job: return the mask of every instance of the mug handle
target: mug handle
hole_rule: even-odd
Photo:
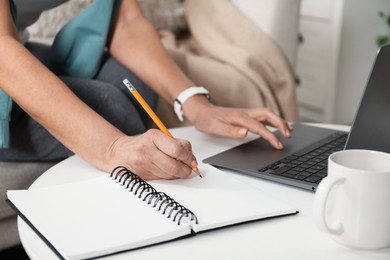
[[[317,188],[314,201],[314,215],[315,221],[317,225],[322,231],[337,235],[343,233],[343,225],[339,222],[332,226],[334,227],[330,227],[326,221],[325,212],[328,198],[333,189],[337,184],[341,184],[345,182],[345,178],[340,177],[332,178],[328,176],[322,180]]]

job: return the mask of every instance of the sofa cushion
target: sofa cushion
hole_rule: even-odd
[[[14,216],[10,217],[1,219],[0,224],[0,251],[17,245],[20,244],[20,239],[18,234],[17,225],[17,218]]]
[[[7,190],[14,189],[26,189],[44,172],[57,162],[0,162],[0,221],[4,218],[6,218],[14,214],[12,210],[6,202],[6,194]]]
[[[52,162],[0,162],[0,250],[15,245],[19,243],[16,224],[16,215],[15,213],[6,202],[6,191],[12,189],[26,189],[44,172],[58,162]]]

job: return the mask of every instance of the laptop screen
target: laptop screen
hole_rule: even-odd
[[[352,126],[345,149],[365,149],[376,150],[386,152],[390,152],[390,45],[386,45],[381,48],[378,53],[371,71],[371,74],[368,81]]]

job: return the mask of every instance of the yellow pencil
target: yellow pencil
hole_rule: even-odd
[[[158,117],[143,98],[127,78],[123,80],[124,85],[128,88],[131,93],[140,104],[160,130],[164,133],[173,138],[175,138],[173,136]],[[197,167],[193,167],[192,170],[201,177],[203,176],[201,174]]]

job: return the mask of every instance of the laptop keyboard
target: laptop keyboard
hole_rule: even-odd
[[[327,174],[327,167],[329,155],[337,151],[343,150],[348,134],[346,133],[336,133],[300,151],[266,167],[259,169],[259,172],[266,172],[273,175],[278,175],[292,179],[305,181],[305,182],[318,184]]]

